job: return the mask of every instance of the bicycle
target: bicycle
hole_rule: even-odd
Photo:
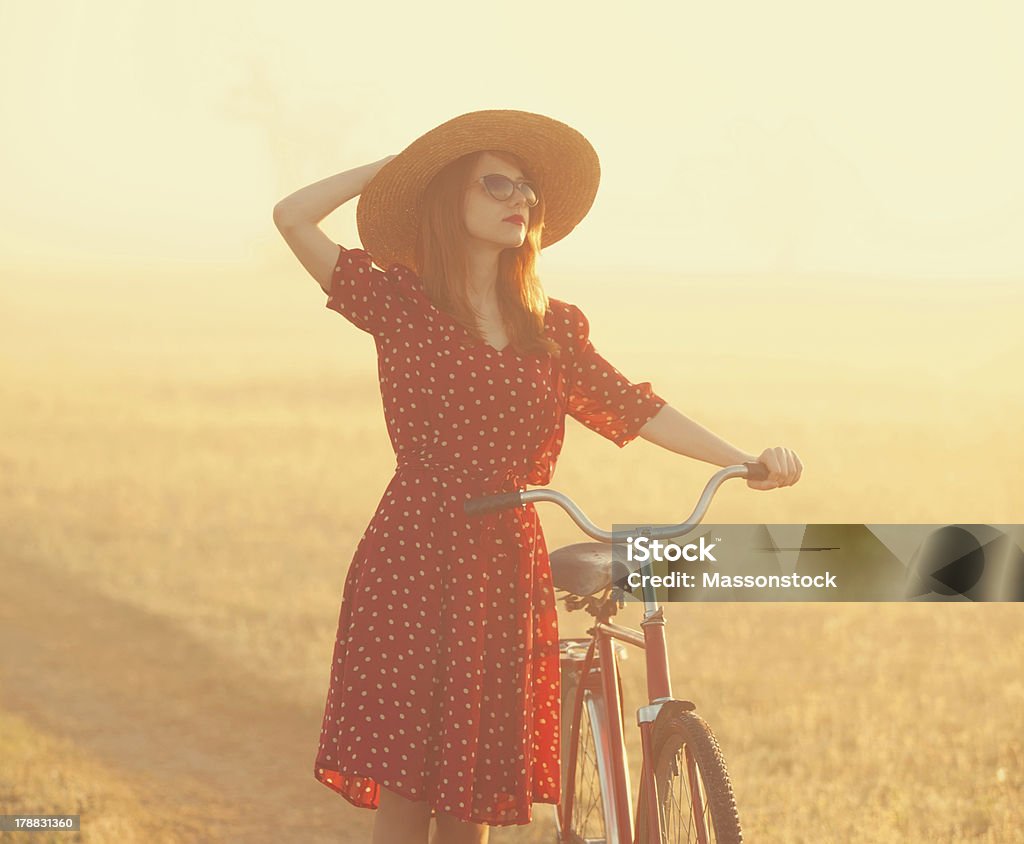
[[[554,585],[569,611],[584,609],[597,620],[586,638],[560,638],[562,704],[561,713],[562,801],[554,807],[556,841],[577,844],[674,844],[684,842],[735,844],[742,841],[740,821],[726,765],[715,735],[691,701],[672,697],[665,632],[665,619],[654,590],[645,580],[642,587],[645,610],[640,632],[609,620],[625,605],[618,581],[630,571],[614,556],[614,544],[634,535],[667,540],[688,534],[701,522],[717,489],[730,478],[766,479],[769,470],[761,463],[746,463],[722,468],[709,480],[689,518],[677,525],[606,531],[593,524],[569,497],[553,489],[533,489],[480,497],[465,502],[466,514],[483,514],[539,502],[557,503],[586,534],[599,542],[571,544],[549,553]],[[645,650],[648,703],[637,710],[642,752],[641,779],[635,818],[624,740],[624,706],[617,658],[626,652],[618,640]]]

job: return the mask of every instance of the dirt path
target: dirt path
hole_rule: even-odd
[[[260,676],[217,656],[168,621],[96,593],[86,585],[36,563],[7,561],[0,607],[0,705],[48,733],[68,739],[126,777],[138,777],[140,803],[155,799],[181,816],[181,841],[326,842],[369,841],[374,812],[354,809],[311,777],[322,711],[283,704],[287,697],[272,677]]]

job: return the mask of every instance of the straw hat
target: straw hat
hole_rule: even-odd
[[[544,197],[545,211],[541,248],[557,242],[569,234],[591,209],[600,179],[599,156],[584,136],[568,125],[542,115],[517,110],[485,110],[464,114],[440,125],[418,138],[379,170],[361,194],[357,209],[357,224],[362,246],[383,269],[397,262],[414,269],[421,198],[430,180],[448,163],[468,153],[490,149],[510,152],[520,157]]]

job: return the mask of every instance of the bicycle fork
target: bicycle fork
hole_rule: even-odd
[[[647,692],[650,703],[638,709],[637,721],[641,736],[643,763],[641,773],[639,805],[646,808],[646,828],[655,832],[658,841],[662,840],[662,823],[656,782],[653,774],[654,764],[653,732],[655,722],[665,703],[672,701],[672,694],[665,635],[665,620],[662,608],[656,604],[651,608],[649,604],[642,623],[647,676]],[[635,839],[633,844],[646,844]]]

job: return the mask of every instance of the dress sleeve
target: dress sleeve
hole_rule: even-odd
[[[581,310],[573,304],[570,310],[570,321],[573,327],[571,371],[567,413],[586,427],[611,441],[621,448],[636,438],[640,430],[667,402],[654,391],[650,382],[633,383],[598,353],[589,337],[589,322]]]
[[[339,245],[339,253],[331,278],[325,306],[339,313],[360,329],[376,336],[386,332],[403,311],[400,305],[399,267],[395,266],[387,272],[374,267],[371,255],[363,249],[349,249]]]

